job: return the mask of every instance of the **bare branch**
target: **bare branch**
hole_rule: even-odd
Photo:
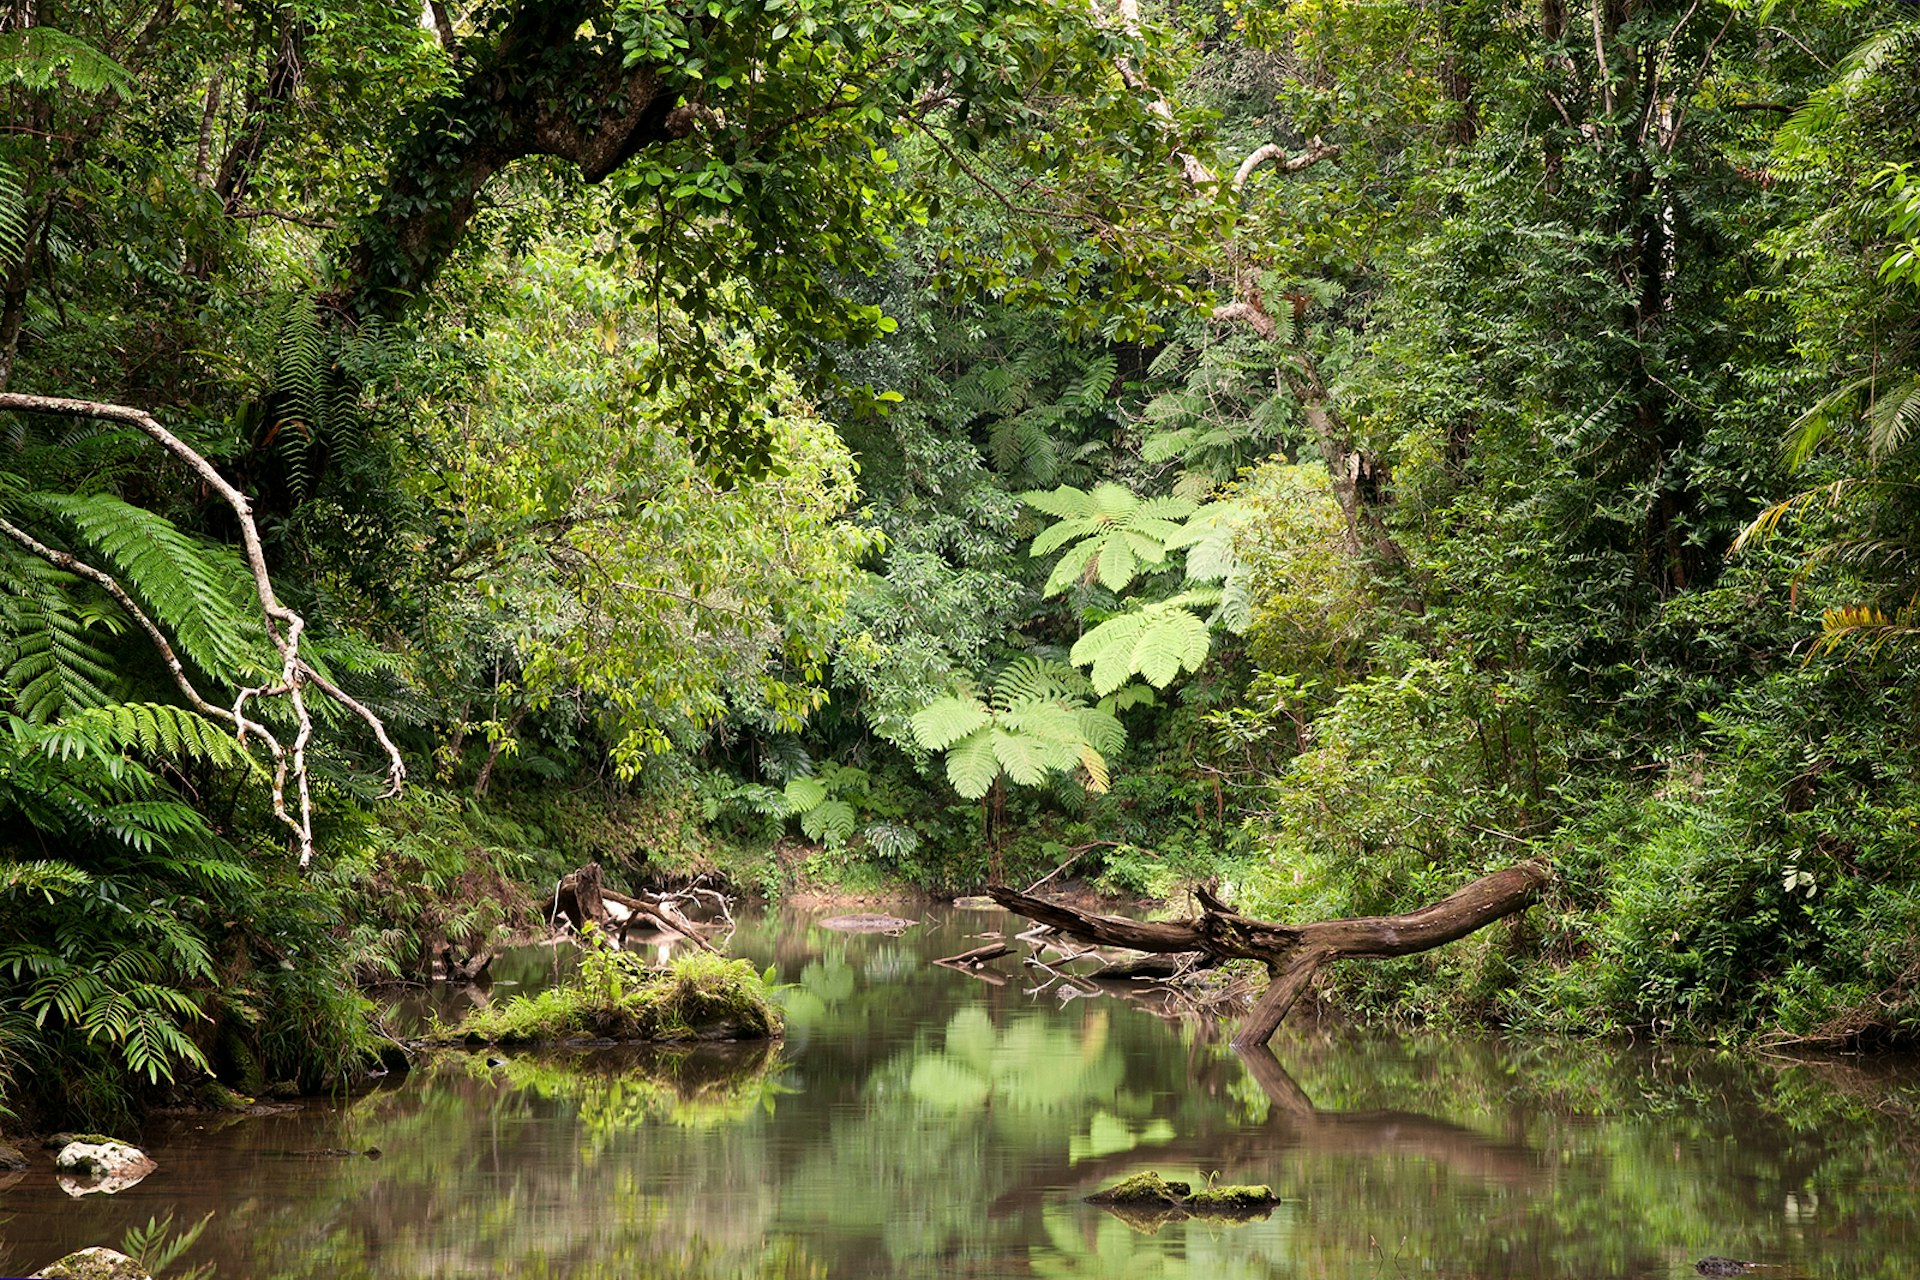
[[[1254,174],[1262,165],[1272,161],[1282,173],[1297,173],[1325,160],[1337,158],[1342,151],[1338,145],[1326,143],[1317,136],[1309,140],[1306,151],[1289,158],[1285,149],[1277,144],[1266,144],[1248,155],[1240,164],[1232,181],[1234,193],[1240,193]]]
[[[0,409],[119,422],[135,427],[192,468],[235,512],[268,638],[282,659],[279,684],[239,689],[232,712],[213,707],[193,689],[167,639],[111,576],[69,555],[43,546],[10,525],[0,531],[44,559],[94,580],[127,609],[158,647],[183,692],[197,708],[233,724],[242,744],[251,735],[259,735],[275,756],[274,802],[277,815],[292,829],[303,869],[313,854],[311,799],[305,753],[314,729],[303,691],[311,683],[369,725],[388,757],[389,796],[398,794],[406,776],[405,763],[378,716],[339,689],[300,654],[300,642],[306,623],[300,615],[277,600],[249,499],[202,455],[142,410],[110,403],[0,392]],[[286,697],[297,727],[290,753],[259,723],[245,718],[245,703],[254,697]],[[296,787],[298,817],[287,814],[284,788],[290,774]]]

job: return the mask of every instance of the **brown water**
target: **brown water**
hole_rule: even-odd
[[[494,1069],[480,1055],[448,1054],[378,1092],[262,1118],[177,1121],[145,1135],[160,1170],[121,1195],[67,1199],[43,1164],[0,1195],[0,1274],[20,1275],[74,1247],[113,1242],[155,1216],[208,1225],[176,1269],[212,1262],[219,1277],[1098,1277],[1102,1280],[1393,1277],[1684,1277],[1709,1253],[1767,1262],[1763,1277],[1920,1277],[1920,1064],[1890,1060],[1808,1063],[1746,1055],[1634,1051],[1609,1044],[1284,1032],[1275,1057],[1243,1061],[1226,1048],[1219,1023],[1169,1023],[1116,998],[1069,998],[1018,971],[1002,986],[928,965],[1007,917],[938,907],[903,938],[833,933],[792,912],[743,923],[732,949],[780,971],[790,1032],[781,1046],[520,1054]],[[1190,1220],[1142,1230],[1080,1198],[1142,1168],[1193,1181],[1268,1182],[1284,1202],[1266,1220],[1237,1224]],[[374,1146],[380,1159],[312,1154]]]

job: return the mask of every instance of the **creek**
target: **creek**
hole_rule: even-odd
[[[743,916],[729,949],[779,973],[789,1030],[779,1045],[524,1052],[490,1068],[485,1053],[446,1052],[373,1091],[262,1116],[164,1118],[140,1136],[160,1169],[129,1191],[69,1200],[42,1165],[0,1194],[0,1275],[22,1275],[75,1247],[110,1244],[154,1217],[208,1225],[179,1267],[211,1262],[222,1280],[275,1277],[688,1277],[1083,1277],[1107,1280],[1440,1276],[1497,1280],[1692,1276],[1694,1259],[1719,1254],[1770,1264],[1761,1277],[1908,1277],[1920,1272],[1920,1070],[1913,1058],[1799,1060],[1756,1054],[1351,1029],[1283,1029],[1272,1059],[1243,1061],[1226,1046],[1230,1023],[1166,1020],[1121,998],[1072,996],[1001,960],[1002,985],[929,964],[1012,922],[1004,913],[931,906],[903,937],[829,931],[816,913],[782,910]],[[1193,1182],[1269,1183],[1283,1203],[1262,1221],[1130,1223],[1081,1197],[1143,1168]],[[505,966],[493,1000],[535,984],[547,959]]]

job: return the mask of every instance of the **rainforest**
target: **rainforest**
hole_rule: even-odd
[[[637,912],[739,911],[743,946],[687,962],[784,1010],[788,1046],[840,1006],[817,990],[843,950],[795,959],[773,923],[807,907],[903,913],[1035,882],[1094,911],[1165,920],[1191,903],[1289,924],[1409,913],[1505,868],[1528,867],[1523,902],[1444,947],[1323,966],[1300,980],[1314,1018],[1445,1057],[1430,1044],[1657,1045],[1740,1069],[1765,1053],[1897,1053],[1920,1033],[1920,15],[1900,0],[16,0],[12,0],[0,42],[0,1129],[122,1131],[236,1098],[353,1096],[371,1072],[451,1079],[407,1004],[547,936],[565,890],[594,917],[576,983],[650,983],[598,931]],[[515,1088],[574,1107],[608,1081],[515,1057]],[[715,1078],[777,1115],[785,1077],[732,1063]],[[1202,985],[1256,997],[1268,972],[1242,959]],[[1243,1097],[1318,1114],[1262,1067]],[[1014,1034],[954,1010],[946,1039]],[[1632,1095],[1591,1064],[1569,1089]],[[1164,1122],[1118,1111],[1132,1151]],[[1166,1169],[1215,1169],[1203,1142]]]

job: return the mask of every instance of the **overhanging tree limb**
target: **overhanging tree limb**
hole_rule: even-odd
[[[1086,941],[1157,953],[1201,951],[1217,959],[1255,959],[1266,965],[1272,980],[1232,1042],[1238,1048],[1265,1045],[1320,967],[1329,961],[1346,958],[1381,958],[1419,953],[1456,940],[1528,907],[1551,879],[1546,865],[1527,860],[1473,881],[1442,900],[1400,915],[1343,919],[1291,925],[1260,920],[1237,913],[1204,888],[1198,891],[1203,913],[1183,920],[1155,922],[1085,912],[998,885],[988,891],[1000,906]]]
[[[43,544],[6,521],[0,532],[43,560],[96,582],[124,607],[154,643],[175,682],[195,708],[230,723],[243,745],[250,736],[259,736],[275,759],[273,797],[276,814],[291,830],[303,869],[310,862],[313,850],[311,801],[305,755],[313,728],[304,690],[310,684],[367,723],[388,756],[389,795],[398,794],[406,775],[405,763],[378,716],[339,688],[300,653],[300,642],[306,623],[300,614],[278,601],[249,500],[211,462],[141,409],[108,403],[0,391],[0,410],[119,422],[137,428],[191,468],[233,511],[240,527],[243,555],[249,568],[267,636],[282,661],[277,683],[239,689],[230,712],[212,705],[197,692],[164,633],[110,574]],[[297,728],[290,749],[245,713],[246,703],[256,697],[285,697]],[[295,787],[298,814],[289,811],[285,789],[290,779]]]

